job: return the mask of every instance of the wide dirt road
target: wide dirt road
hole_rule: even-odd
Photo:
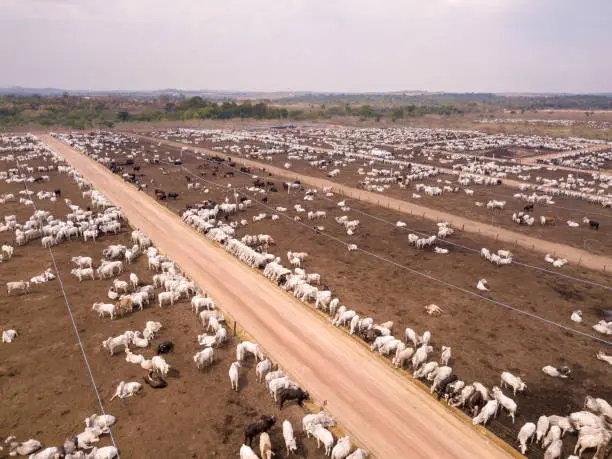
[[[49,136],[41,136],[42,140],[51,146],[122,210],[131,223],[147,233],[159,249],[168,254],[240,324],[302,385],[309,390],[313,399],[319,403],[326,399],[329,409],[357,441],[379,458],[423,457],[482,458],[512,457],[507,452],[451,412],[340,330],[302,305],[220,248],[214,246],[181,222],[179,218],[90,159]]]
[[[288,171],[288,170],[232,155],[232,160],[246,166],[259,169],[265,167],[266,171],[278,176],[293,180],[298,179],[304,184],[319,188],[329,187],[335,192],[350,198],[390,208],[407,214],[416,215],[434,221],[446,221],[456,228],[460,228],[464,231],[480,234],[510,244],[517,244],[544,254],[548,253],[588,268],[603,271],[609,270],[612,266],[612,258],[598,255],[566,245],[535,238],[516,232],[464,218],[459,216],[380,194],[336,183],[328,180]],[[134,134],[144,139],[165,144],[174,147],[183,148],[185,144]],[[188,149],[211,155],[231,157],[222,153],[190,145]]]

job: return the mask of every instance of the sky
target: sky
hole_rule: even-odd
[[[461,92],[612,92],[612,0],[205,0],[0,0],[0,87],[15,86],[99,90],[151,90],[164,88],[257,91],[382,92],[404,90]]]

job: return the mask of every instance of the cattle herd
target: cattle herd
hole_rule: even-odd
[[[567,457],[573,453],[604,455],[612,434],[609,338],[612,334],[609,276],[568,263],[561,253],[545,254],[532,247],[506,246],[487,236],[466,233],[446,222],[433,222],[335,194],[332,187],[309,187],[286,174],[299,173],[457,213],[465,209],[469,217],[604,255],[610,254],[609,228],[612,176],[600,172],[611,158],[605,144],[590,140],[488,135],[475,131],[415,129],[306,129],[282,130],[167,130],[140,136],[116,133],[58,134],[54,136],[102,164],[179,215],[183,222],[252,268],[260,270],[263,276],[359,339],[408,377],[422,382],[437,399],[464,412],[474,425],[484,425],[530,457]],[[225,454],[269,458],[274,454],[362,458],[368,454],[337,429],[329,412],[307,414],[301,410],[310,395],[254,341],[234,335],[229,315],[138,228],[129,229],[121,210],[33,135],[1,137],[0,177],[5,183],[0,199],[7,205],[1,224],[2,270],[23,260],[23,267],[2,274],[7,290],[2,311],[57,284],[57,275],[75,284],[63,293],[66,297],[100,283],[88,293],[89,305],[71,304],[93,317],[85,332],[101,323],[106,334],[88,349],[108,374],[106,409],[154,397],[155,402],[190,389],[181,381],[188,372],[191,380],[208,379],[223,365],[228,405],[237,397],[258,407],[244,410],[239,443],[226,446]],[[67,457],[112,458],[123,445],[109,442],[108,434],[133,422],[123,407],[124,417],[105,414],[87,417],[83,433],[65,432],[66,440],[47,434],[58,446],[46,446],[22,429],[3,444],[3,450],[37,458]],[[35,338],[31,326],[2,312],[2,353]],[[533,149],[533,156],[562,151],[563,162],[487,158],[488,152],[511,148]],[[180,327],[172,313],[177,307],[192,311]],[[64,250],[66,254],[44,267],[42,257]],[[183,342],[181,327],[200,330]],[[265,383],[269,398],[252,402]],[[251,368],[255,368],[255,384],[244,384]],[[36,266],[32,278],[14,276]],[[510,304],[526,314],[516,316],[506,307]],[[10,363],[14,367],[27,364],[27,359]],[[116,364],[120,354],[130,366]],[[555,169],[554,164],[577,170]]]

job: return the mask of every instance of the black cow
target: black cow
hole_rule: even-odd
[[[163,388],[167,387],[167,383],[163,377],[152,370],[149,370],[148,375],[143,377],[144,381],[152,387],[155,388]]]
[[[598,230],[600,225],[599,222],[591,220],[589,220],[589,224],[590,228],[595,228],[593,229]]]
[[[482,407],[486,404],[486,400],[485,400],[480,392],[476,390],[466,401],[465,406],[468,411],[472,413],[473,417],[477,415]]]
[[[173,343],[169,341],[167,341],[159,344],[157,349],[157,353],[160,354],[165,354],[170,352],[173,348]]]
[[[533,203],[528,205],[527,205],[523,207],[524,212],[526,212],[533,211],[534,209],[534,205]]]
[[[304,400],[309,400],[309,394],[301,389],[286,389],[281,389],[278,393],[278,397],[280,409],[282,409],[284,402],[292,400],[297,400],[298,405],[302,406]]]
[[[178,198],[179,194],[174,192],[170,192],[167,194],[168,198],[171,198],[175,200]]]
[[[453,374],[450,375],[450,376],[445,379],[441,381],[437,389],[437,399],[440,400],[443,394],[445,394],[447,388],[449,384],[458,380],[457,376]]]
[[[365,342],[371,343],[378,337],[382,335],[381,331],[377,329],[368,329],[370,330],[366,330],[363,334],[363,338]]]
[[[271,428],[275,423],[276,419],[275,416],[270,416],[262,415],[259,420],[254,423],[248,424],[245,428],[245,439],[244,444],[248,444],[250,446],[252,443],[252,439],[258,435],[271,429]]]

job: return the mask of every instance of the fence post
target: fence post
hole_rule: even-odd
[[[238,322],[234,321],[233,328],[233,336],[236,336],[236,329],[237,323]]]

